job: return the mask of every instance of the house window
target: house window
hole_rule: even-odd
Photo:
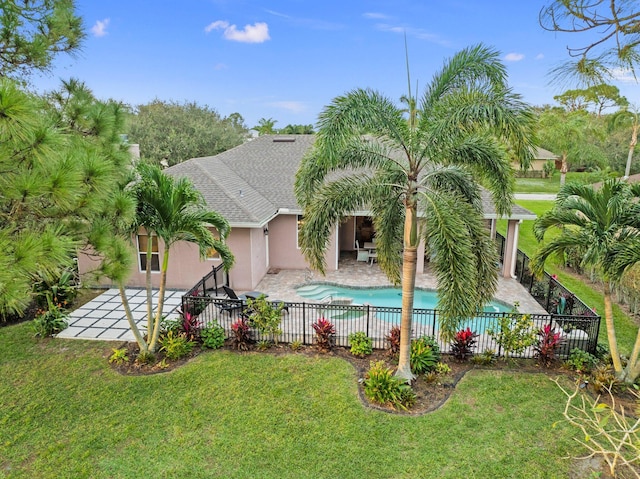
[[[301,236],[300,231],[304,223],[304,216],[302,215],[297,215],[297,231],[296,229],[297,235],[297,248],[300,249],[301,247]]]
[[[140,271],[146,271],[147,263],[147,249],[149,236],[145,235],[138,235],[137,239],[138,241],[138,252]],[[150,268],[152,272],[160,272],[159,260],[158,239],[156,236],[152,236],[152,250]]]
[[[206,255],[206,259],[209,260],[220,260],[220,255],[218,251],[214,248],[212,247],[207,250]]]

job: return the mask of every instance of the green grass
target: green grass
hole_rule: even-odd
[[[558,193],[560,186],[560,173],[556,172],[552,178],[516,178],[515,193]],[[587,173],[585,172],[567,172],[566,182],[594,183],[602,180],[602,173],[598,172]]]
[[[110,369],[107,362],[113,344],[72,340],[50,340],[39,342],[32,338],[28,323],[0,329],[0,478],[130,478],[134,477],[193,478],[363,478],[469,477],[478,478],[565,478],[571,465],[566,456],[580,453],[567,425],[551,426],[560,419],[564,400],[561,391],[545,375],[494,371],[472,371],[461,381],[448,402],[440,410],[421,416],[393,415],[365,408],[358,398],[354,368],[342,359],[301,355],[238,354],[226,351],[207,352],[175,371],[148,376],[122,376]]]
[[[565,270],[556,258],[550,258],[544,269],[551,274],[556,274],[560,282],[590,307],[595,308],[599,314],[604,315],[604,299],[603,294],[594,289],[581,278]],[[614,304],[613,309],[614,321],[619,348],[623,354],[629,354],[632,350],[638,329],[632,318],[625,314],[620,307]],[[533,234],[533,221],[522,221],[519,232],[519,248],[531,258],[540,245]],[[553,207],[553,201],[518,200],[516,203],[539,216]],[[606,330],[603,319],[600,329],[599,341],[603,343],[607,342]],[[504,236],[506,229],[506,220],[500,220],[498,224],[497,230]],[[554,238],[554,231],[548,231],[546,239]]]

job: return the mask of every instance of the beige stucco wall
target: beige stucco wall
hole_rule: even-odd
[[[339,231],[339,243],[341,251],[355,251],[355,217],[347,217],[344,222],[340,224]]]

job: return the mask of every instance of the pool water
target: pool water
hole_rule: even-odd
[[[302,297],[319,301],[328,299],[328,297],[334,298],[351,298],[353,304],[368,304],[379,307],[393,307],[400,308],[402,298],[401,289],[397,288],[353,288],[342,286],[337,286],[326,284],[309,284],[297,288],[297,294]],[[438,301],[437,292],[416,289],[414,295],[414,309],[435,309]],[[492,300],[484,309],[485,312],[509,312],[512,308]]]

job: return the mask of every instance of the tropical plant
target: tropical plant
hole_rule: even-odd
[[[33,325],[35,335],[42,338],[54,335],[67,328],[68,324],[68,316],[61,305],[53,302],[50,294],[47,297],[47,310],[41,310],[34,320]]]
[[[243,317],[234,322],[231,326],[232,336],[232,344],[236,349],[245,351],[249,349],[250,344],[253,342],[250,331],[250,327],[246,319]]]
[[[401,347],[397,374],[404,379],[412,379],[409,360],[413,303],[418,247],[422,240],[433,254],[432,264],[438,283],[441,335],[452,337],[461,319],[470,317],[493,296],[497,283],[497,252],[483,221],[479,182],[483,182],[491,192],[498,214],[509,213],[512,202],[513,178],[507,147],[525,165],[529,165],[535,120],[529,107],[506,86],[506,70],[495,50],[479,45],[459,52],[436,74],[420,99],[409,93],[411,111],[407,115],[394,102],[375,91],[358,89],[336,98],[320,115],[314,148],[303,160],[296,176],[295,193],[304,210],[305,220],[300,233],[302,251],[313,268],[324,272],[326,251],[335,225],[350,212],[368,208],[375,225],[379,265],[394,284],[402,283]]]
[[[109,358],[109,362],[115,364],[120,365],[125,363],[129,361],[129,359],[126,348],[113,348],[111,356]]]
[[[373,342],[372,338],[368,337],[365,332],[356,332],[350,334],[348,338],[350,346],[350,351],[354,356],[363,358],[369,355],[374,351],[372,346]]]
[[[263,335],[267,335],[269,341],[277,343],[277,338],[282,332],[280,325],[282,318],[282,311],[284,307],[284,303],[280,302],[278,303],[267,301],[263,295],[255,299],[247,299],[248,322],[250,326],[255,328]]]
[[[542,365],[546,367],[550,367],[556,357],[557,351],[563,341],[560,332],[556,332],[555,327],[549,324],[547,324],[538,331],[538,340],[534,347],[537,357]]]
[[[412,372],[417,375],[427,373],[435,368],[440,358],[440,351],[432,337],[423,336],[423,337],[413,340],[411,344],[410,363]]]
[[[468,326],[465,330],[458,331],[451,343],[451,353],[458,361],[465,361],[473,355],[473,350],[478,334],[474,333]]]
[[[190,340],[197,340],[199,337],[201,325],[198,317],[194,315],[189,312],[180,311],[180,328]]]
[[[126,262],[131,260],[120,249],[116,250],[115,260],[111,261],[110,277],[117,283],[130,327],[141,350],[156,351],[160,331],[170,251],[172,246],[180,240],[198,244],[200,254],[203,258],[211,247],[219,253],[226,271],[232,266],[234,259],[225,242],[230,230],[227,220],[216,212],[208,210],[201,194],[187,178],[174,178],[166,174],[156,166],[141,163],[136,170],[139,176],[133,187],[133,193],[137,201],[136,228],[145,228],[147,236],[147,258],[152,258],[153,237],[157,236],[163,243],[163,250],[160,268],[160,282],[155,316],[151,275],[152,261],[146,261],[147,315],[147,338],[143,337],[131,313],[125,291],[124,282],[128,273]],[[214,227],[219,236],[217,238],[209,229]]]
[[[363,383],[365,395],[372,402],[383,405],[388,405],[394,408],[400,408],[406,410],[415,405],[416,396],[409,384],[405,383],[401,378],[395,377],[391,368],[386,367],[384,361],[372,362],[369,370],[365,376]]]
[[[320,351],[326,352],[330,351],[333,347],[336,330],[334,325],[323,317],[321,317],[314,323],[312,325],[316,335],[316,343]]]
[[[625,272],[640,261],[640,184],[631,185],[619,180],[611,179],[605,181],[600,188],[596,189],[589,185],[568,184],[561,188],[553,208],[542,216],[538,218],[534,224],[534,232],[538,241],[542,241],[549,230],[557,231],[560,226],[560,234],[545,243],[536,253],[532,259],[530,266],[537,275],[541,275],[546,261],[550,256],[555,255],[562,257],[569,248],[580,247],[584,253],[581,266],[593,268],[603,280],[604,302],[604,313],[608,340],[614,369],[618,378],[625,382],[633,382],[640,374],[640,331],[638,331],[633,349],[626,366],[623,367],[617,343],[615,326],[613,320],[611,285],[619,282]]]
[[[179,333],[177,334],[171,331],[159,339],[161,346],[161,351],[164,351],[166,359],[175,360],[181,359],[190,354],[195,344],[194,342],[189,339],[185,333]]]
[[[385,340],[387,341],[389,346],[388,349],[389,354],[393,357],[397,357],[399,353],[400,349],[400,341],[401,331],[400,327],[394,326],[389,332],[387,336],[385,336]]]
[[[226,334],[224,328],[216,323],[212,325],[204,328],[200,332],[200,339],[205,347],[212,349],[216,349],[221,348],[224,344],[226,338]]]
[[[497,325],[487,328],[487,332],[496,342],[501,348],[503,360],[510,359],[513,355],[523,353],[527,348],[535,344],[536,340],[537,332],[529,314],[521,314],[518,310],[518,304],[516,301],[511,312],[503,315],[497,319]]]
[[[578,348],[575,348],[570,351],[569,358],[565,362],[565,366],[572,370],[582,374],[588,374],[597,365],[598,361],[596,357],[588,352]]]

